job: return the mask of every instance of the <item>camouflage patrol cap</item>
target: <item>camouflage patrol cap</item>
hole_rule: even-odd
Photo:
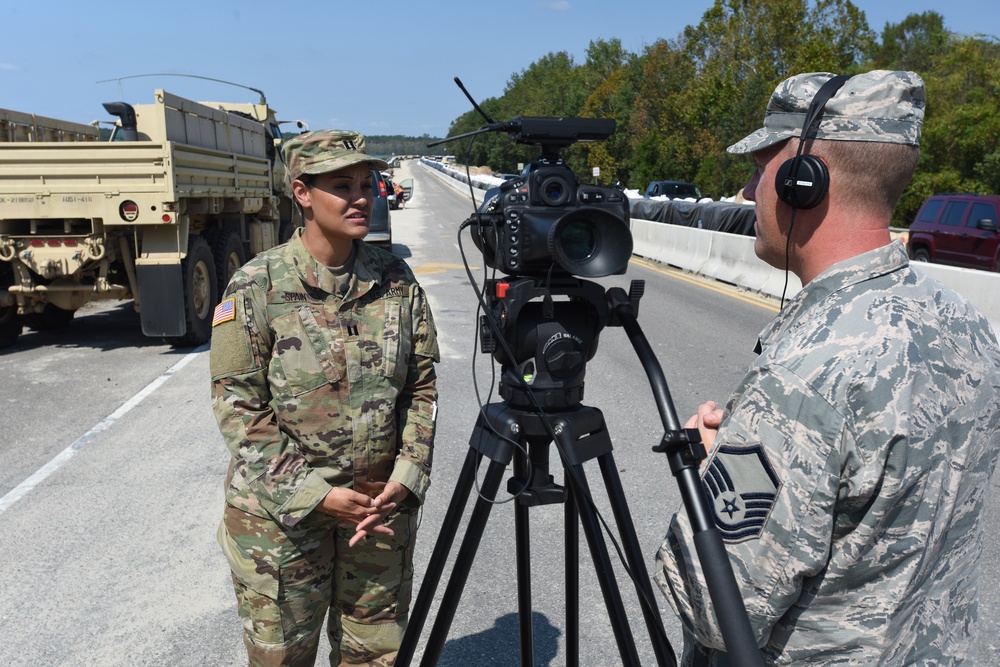
[[[809,137],[828,140],[894,143],[919,146],[925,103],[924,82],[915,72],[875,70],[851,77],[825,104],[816,132]],[[768,102],[763,127],[728,148],[727,152],[739,154],[755,152],[787,139],[801,136],[806,114],[815,95],[825,82],[835,75],[828,73],[807,73],[791,77],[778,85]]]
[[[388,165],[385,161],[365,154],[365,137],[359,133],[345,130],[319,130],[301,134],[287,141],[282,148],[282,153],[287,169],[287,178],[290,183],[304,174],[318,174],[335,171],[363,162],[370,163],[373,168],[381,170],[387,169]]]

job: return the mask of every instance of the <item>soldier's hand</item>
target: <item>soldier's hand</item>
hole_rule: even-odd
[[[357,524],[370,516],[379,512],[379,508],[375,504],[375,499],[348,488],[335,487],[326,495],[318,507],[319,510],[347,523]]]
[[[389,481],[380,494],[373,499],[375,507],[381,507],[387,504],[391,503],[394,507],[404,500],[410,493],[407,487],[395,481]]]
[[[684,428],[698,428],[702,442],[707,450],[711,450],[713,444],[724,415],[724,411],[716,407],[716,403],[711,400],[699,406],[696,413],[685,423]]]
[[[349,540],[349,545],[353,546],[367,535],[374,533],[392,535],[393,531],[387,527],[383,523],[389,514],[409,493],[409,489],[397,482],[389,481],[382,492],[372,500],[374,512],[357,524],[355,535]]]

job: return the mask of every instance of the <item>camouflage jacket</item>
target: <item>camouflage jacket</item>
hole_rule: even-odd
[[[963,664],[972,661],[977,610],[976,588],[983,527],[980,519],[1000,444],[1000,352],[988,322],[957,294],[911,267],[899,242],[836,264],[807,285],[760,335],[762,351],[731,398],[702,478],[766,663],[772,664],[921,665]],[[685,660],[690,665],[697,645],[709,664],[729,664],[693,542],[688,517],[676,513],[658,556],[656,579],[685,626]]]
[[[211,357],[214,413],[233,458],[226,495],[228,503],[255,515],[274,518],[287,526],[296,525],[335,486],[350,487],[374,497],[389,480],[401,482],[420,503],[429,485],[437,393],[433,363],[439,359],[435,327],[425,295],[404,261],[359,241],[353,273],[344,295],[338,292],[333,274],[310,256],[297,233],[288,243],[258,255],[233,276],[214,318]]]

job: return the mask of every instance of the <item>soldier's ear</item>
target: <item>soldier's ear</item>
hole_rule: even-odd
[[[291,182],[291,187],[292,193],[299,205],[305,208],[311,206],[311,196],[310,187],[301,180],[297,179]]]

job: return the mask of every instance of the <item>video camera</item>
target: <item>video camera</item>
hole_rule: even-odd
[[[475,227],[472,235],[488,266],[515,276],[543,276],[553,271],[584,277],[597,277],[624,273],[632,252],[632,240],[629,225],[629,205],[623,192],[616,188],[580,184],[559,154],[560,149],[579,141],[595,141],[607,138],[616,130],[614,119],[521,117],[495,127],[506,131],[516,143],[540,145],[543,153],[539,160],[528,165],[520,176],[488,191],[483,203],[468,222]]]

